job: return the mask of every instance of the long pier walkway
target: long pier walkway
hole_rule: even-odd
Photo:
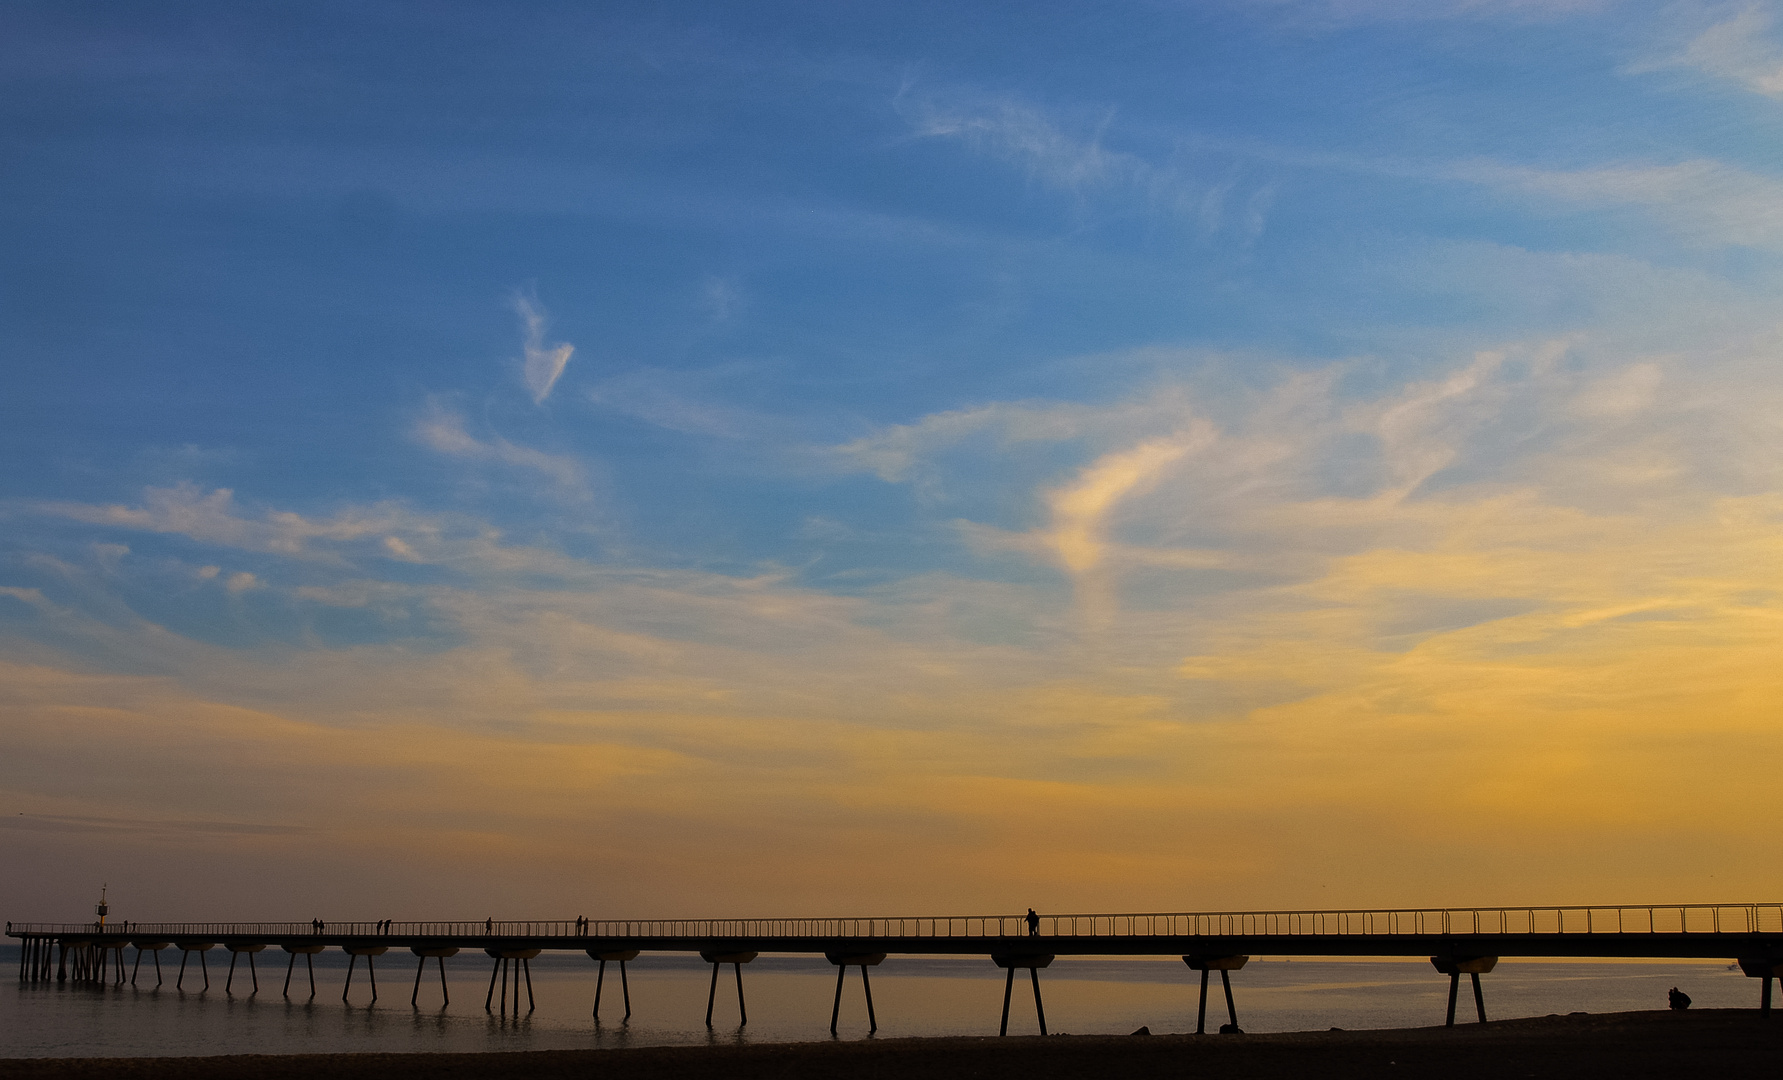
[[[503,1010],[519,1009],[522,984],[532,999],[529,960],[548,950],[585,952],[597,965],[593,1015],[598,1019],[607,964],[618,964],[626,1017],[631,1014],[626,964],[647,952],[694,952],[713,966],[706,1020],[711,1025],[720,969],[733,966],[740,1020],[747,1023],[741,968],[762,953],[823,954],[839,971],[830,1029],[834,1031],[847,969],[860,967],[870,1020],[876,1030],[868,970],[895,955],[984,955],[1006,972],[1002,1027],[1005,1033],[1016,971],[1029,972],[1041,1031],[1046,1025],[1038,972],[1059,956],[1180,956],[1200,977],[1199,1032],[1205,1029],[1209,974],[1219,971],[1232,1031],[1239,1030],[1230,976],[1252,956],[1428,956],[1438,972],[1449,976],[1448,1023],[1453,1025],[1461,974],[1469,975],[1479,1020],[1486,1020],[1481,978],[1502,958],[1685,958],[1730,960],[1761,982],[1760,1010],[1770,1014],[1773,976],[1783,979],[1783,904],[1741,904],[1175,913],[889,917],[875,918],[500,921],[462,922],[160,923],[6,924],[6,934],[21,941],[20,980],[123,984],[128,950],[136,950],[127,980],[136,983],[145,953],[152,956],[157,987],[164,981],[160,953],[173,948],[182,954],[175,986],[181,990],[193,957],[205,989],[211,986],[204,954],[220,948],[231,955],[224,989],[232,994],[238,961],[245,955],[252,992],[259,992],[255,955],[273,948],[288,955],[282,993],[289,996],[297,958],[304,957],[309,996],[315,995],[313,956],[334,947],[351,957],[342,996],[349,999],[361,957],[371,998],[376,1001],[374,958],[404,948],[418,960],[410,1004],[418,1004],[428,960],[437,962],[442,996],[446,995],[445,960],[463,951],[481,950],[492,962],[486,1008]]]

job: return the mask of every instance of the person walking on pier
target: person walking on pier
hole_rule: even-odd
[[[1030,936],[1038,936],[1041,919],[1033,908],[1029,908],[1025,920],[1027,924]]]

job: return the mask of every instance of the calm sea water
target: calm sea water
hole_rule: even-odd
[[[650,1045],[827,1040],[836,970],[820,958],[764,956],[743,968],[749,1023],[739,1027],[734,977],[727,966],[720,978],[712,1030],[703,1024],[711,969],[694,957],[647,955],[629,965],[633,1016],[623,1024],[616,965],[609,965],[599,1025],[590,1018],[596,965],[580,955],[544,956],[531,962],[537,1009],[518,1018],[484,1013],[491,961],[467,953],[446,961],[452,1003],[442,1008],[438,974],[430,963],[417,1008],[410,1005],[416,960],[394,952],[377,966],[379,1000],[372,1006],[361,966],[350,1003],[340,1000],[347,959],[336,952],[317,958],[317,996],[311,1001],[300,958],[290,1000],[283,998],[284,954],[261,954],[259,994],[249,994],[244,961],[231,995],[222,990],[228,957],[211,956],[211,990],[197,993],[191,970],[183,993],[172,988],[178,954],[163,953],[166,982],[158,991],[147,969],[134,988],[17,983],[18,948],[0,949],[0,1056],[123,1056],[342,1052],[493,1051]],[[1442,1023],[1448,981],[1423,961],[1254,960],[1232,978],[1241,1027],[1252,1032],[1422,1026]],[[1667,988],[1680,985],[1700,1007],[1757,1007],[1758,983],[1719,963],[1656,964],[1504,962],[1483,980],[1490,1018],[1664,1008]],[[1178,960],[1060,959],[1040,977],[1049,1030],[1074,1034],[1193,1031],[1199,978]],[[997,1034],[1005,975],[985,958],[891,958],[872,974],[880,1037]],[[844,989],[840,1038],[868,1038],[866,1011],[858,970],[851,969]],[[1011,1035],[1037,1031],[1031,988],[1020,971],[1011,1012]],[[1210,987],[1209,1028],[1226,1018],[1216,974]],[[1472,1017],[1465,980],[1459,1017]]]

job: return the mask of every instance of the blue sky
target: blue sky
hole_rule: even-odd
[[[1209,0],[1171,4],[0,5],[0,716],[15,750],[0,772],[14,856],[57,872],[2,887],[8,913],[52,915],[127,868],[141,906],[244,914],[310,898],[306,867],[353,866],[360,902],[403,903],[416,881],[464,904],[641,911],[1060,905],[1102,908],[1570,900],[1762,892],[1771,880],[1736,867],[1766,842],[1725,761],[1779,741],[1762,701],[1777,688],[1779,287],[1783,282],[1783,11],[1776,4],[1507,0]],[[461,880],[471,852],[560,866],[540,888]],[[1055,838],[1045,860],[1016,856],[1034,821]],[[1554,814],[1581,823],[1574,847],[1542,839]],[[894,874],[885,851],[931,868]]]

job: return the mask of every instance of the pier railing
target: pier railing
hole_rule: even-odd
[[[1783,904],[1572,906],[1546,907],[1045,915],[1040,920],[1041,936],[1073,938],[1292,936],[1327,937],[1469,934],[1510,935],[1783,933]],[[423,938],[759,939],[764,938],[1012,938],[1029,936],[1024,915],[975,916],[625,920],[536,920],[238,923],[107,923],[102,933],[140,938],[301,938],[305,936]],[[68,936],[101,933],[97,924],[11,923],[9,933]]]

